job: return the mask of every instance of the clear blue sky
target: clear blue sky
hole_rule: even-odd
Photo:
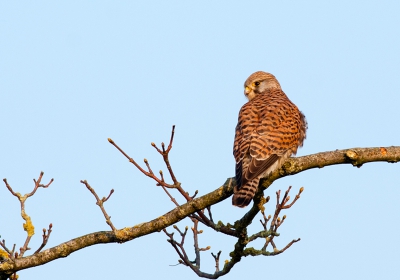
[[[37,229],[31,243],[32,251],[41,244],[41,229],[53,222],[53,232],[46,249],[90,232],[109,230],[93,197],[79,181],[86,178],[102,197],[114,187],[115,193],[105,206],[117,228],[132,226],[158,217],[174,207],[169,199],[152,181],[141,174],[106,140],[109,136],[139,162],[146,157],[154,170],[166,169],[149,143],[168,141],[172,124],[176,124],[176,136],[171,157],[172,166],[184,188],[191,193],[198,189],[200,196],[214,190],[235,174],[232,146],[238,111],[246,101],[243,95],[243,82],[254,71],[261,70],[273,73],[279,79],[283,89],[305,114],[309,124],[307,139],[299,155],[346,148],[399,145],[400,92],[400,3],[396,1],[246,1],[241,3],[206,1],[66,1],[0,1],[0,152],[0,178],[7,178],[14,190],[23,193],[30,192],[33,187],[32,179],[45,172],[44,180],[56,179],[49,189],[40,189],[25,205]],[[274,196],[277,189],[306,187],[302,197],[294,207],[285,213],[288,217],[276,242],[280,249],[295,237],[303,239],[283,254],[275,257],[247,257],[223,279],[254,278],[258,277],[296,279],[393,279],[398,277],[400,243],[398,239],[400,212],[398,177],[400,168],[399,164],[373,163],[359,169],[346,165],[313,170],[276,181],[265,194]],[[158,278],[195,279],[194,273],[184,266],[168,266],[177,263],[178,257],[163,233],[156,233],[127,243],[93,246],[45,265],[20,272],[20,279],[70,279],[73,273],[74,279],[153,279]],[[3,185],[0,189],[1,204],[0,237],[20,248],[25,240],[18,202]],[[235,240],[204,229],[199,242],[202,247],[211,246],[214,253],[222,250],[221,260],[227,259]],[[213,209],[214,219],[232,222],[243,215],[245,210],[232,207],[229,198]],[[213,257],[207,252],[202,254],[202,270],[209,272],[214,270]],[[251,230],[261,230],[256,218]],[[194,259],[190,239],[186,248]],[[189,221],[182,221],[179,226],[191,225]],[[266,210],[273,212],[273,202]]]

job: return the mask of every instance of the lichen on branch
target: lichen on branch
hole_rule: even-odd
[[[227,223],[213,223],[211,213],[206,217],[203,210],[226,199],[232,195],[235,184],[234,178],[228,178],[222,186],[207,194],[195,197],[188,194],[182,189],[173,172],[169,172],[174,182],[163,187],[167,188],[171,186],[184,196],[187,202],[181,205],[174,204],[175,208],[156,219],[134,226],[112,231],[101,231],[88,234],[71,240],[46,250],[34,254],[30,256],[23,256],[23,252],[16,258],[14,254],[14,250],[6,249],[4,245],[1,255],[3,259],[0,263],[0,275],[10,275],[18,271],[47,263],[56,259],[64,257],[83,248],[97,244],[107,243],[126,242],[154,232],[158,232],[178,222],[187,217],[193,218],[217,231],[219,230],[225,234],[239,237],[234,249],[231,253],[231,260],[226,261],[221,271],[218,267],[219,261],[219,253],[215,257],[217,270],[214,274],[205,274],[200,276],[215,279],[230,271],[234,264],[238,262],[242,256],[276,254],[288,248],[298,240],[294,240],[281,250],[275,249],[271,236],[275,236],[272,232],[253,235],[242,235],[250,223],[263,208],[265,198],[262,192],[267,188],[277,179],[292,175],[314,168],[321,168],[332,165],[341,164],[349,164],[358,167],[370,162],[385,162],[394,163],[400,161],[400,147],[390,147],[356,148],[318,153],[301,157],[287,159],[281,168],[271,173],[269,177],[261,180],[259,190],[255,196],[253,205],[232,227]],[[251,248],[245,248],[251,238],[264,238],[273,246],[273,252]],[[47,185],[40,185],[41,174],[33,191],[28,196],[32,196],[36,191],[38,187],[48,187],[52,181]],[[33,229],[30,222],[25,221],[26,227],[29,236]],[[138,167],[148,174],[154,177],[149,164],[145,162],[148,171]],[[161,172],[161,177],[156,180],[160,185],[167,185]],[[6,179],[4,179],[6,186],[14,196],[19,197],[8,184]],[[157,149],[162,153],[170,152],[170,148],[162,145],[162,149]],[[275,225],[283,223],[284,215],[278,221],[279,215],[275,221]],[[167,169],[172,171],[171,163],[167,160]],[[262,223],[271,222],[266,216]],[[170,194],[171,201],[174,196]],[[23,247],[27,251],[27,245]],[[173,137],[171,137],[171,146]],[[132,163],[131,158],[127,156]],[[5,244],[4,240],[1,244]]]

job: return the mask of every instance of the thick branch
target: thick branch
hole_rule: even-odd
[[[317,168],[321,168],[332,165],[343,164],[352,164],[353,166],[360,167],[365,163],[374,162],[384,162],[395,163],[400,161],[400,146],[392,146],[390,147],[355,148],[325,152],[323,152],[296,158],[288,158],[280,169],[272,173],[269,178],[263,180],[262,184],[270,184],[277,179],[290,175],[293,175],[309,169]]]
[[[25,257],[20,259],[8,260],[0,264],[0,272],[10,274],[13,272],[21,270],[46,263],[59,258],[65,257],[76,251],[95,244],[106,243],[125,242],[163,229],[202,209],[219,202],[231,196],[233,191],[234,183],[229,184],[230,180],[229,178],[223,186],[201,197],[194,199],[154,220],[128,228],[117,230],[115,233],[111,231],[102,231],[93,233],[80,237],[74,239],[34,255]],[[314,168],[320,168],[331,165],[340,164],[351,164],[358,167],[365,163],[372,162],[381,161],[394,163],[400,161],[400,147],[391,147],[381,148],[358,148],[319,153],[311,155],[295,158],[289,158],[280,169],[272,173],[267,179],[263,179],[261,183],[263,187],[267,187],[274,181],[280,178]],[[254,217],[258,212],[258,206],[254,205],[246,215],[241,220],[242,226],[246,226]],[[256,194],[255,200],[261,200]],[[225,266],[224,270],[231,269]],[[213,276],[217,278],[218,274]]]
[[[49,249],[43,251],[37,254],[18,259],[13,262],[9,260],[0,264],[0,273],[10,274],[13,272],[44,264],[59,258],[66,257],[70,254],[81,249],[97,244],[108,243],[122,243],[154,232],[158,232],[165,228],[206,207],[217,203],[225,199],[231,195],[233,191],[233,187],[227,179],[226,184],[214,191],[199,198],[192,200],[185,204],[170,211],[154,220],[131,227],[118,230],[115,233],[111,231],[101,231],[85,235],[71,240]]]

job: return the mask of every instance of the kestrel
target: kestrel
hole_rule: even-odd
[[[260,178],[267,176],[273,171],[281,167],[281,166],[286,159],[297,152],[298,147],[301,147],[306,136],[307,123],[304,115],[299,110],[296,105],[291,102],[282,90],[280,85],[275,76],[269,73],[258,71],[249,76],[244,85],[245,90],[244,93],[249,100],[240,110],[236,128],[233,152],[236,163],[236,184],[232,201],[232,205],[240,207],[245,207],[250,203],[256,192],[259,184]]]

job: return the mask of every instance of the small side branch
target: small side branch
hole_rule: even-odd
[[[170,140],[169,144],[166,150],[165,149],[165,145],[163,142],[161,143],[162,149],[161,151],[153,142],[151,144],[163,157],[165,163],[170,174],[171,178],[174,183],[174,185],[178,185],[179,183],[176,178],[173,171],[171,166],[169,162],[169,153],[171,150],[175,132],[175,125],[173,125],[172,128]]]
[[[257,250],[253,248],[248,248],[243,251],[243,256],[257,256],[261,255],[266,256],[275,256],[280,254],[287,250],[289,248],[295,243],[301,240],[300,239],[300,238],[293,240],[282,249],[280,250],[275,247],[274,251],[272,252],[267,251],[262,249],[261,250]]]
[[[5,240],[3,239],[4,240],[0,240],[0,245],[5,251],[10,256],[14,253],[12,252],[6,247]],[[14,247],[15,249],[15,245],[14,243]]]
[[[191,228],[193,233],[194,243],[194,249],[196,258],[195,259],[195,263],[197,268],[200,269],[200,260],[201,260],[200,256],[200,252],[209,250],[211,247],[209,246],[202,248],[199,247],[198,236],[199,234],[203,233],[203,230],[198,231],[198,220],[196,219],[192,219],[194,226]]]
[[[205,248],[200,248],[198,242],[198,235],[204,231],[198,229],[198,220],[192,219],[194,225],[191,229],[193,233],[194,242],[195,258],[194,262],[189,259],[184,247],[184,244],[188,229],[187,225],[183,233],[175,224],[173,227],[181,236],[181,242],[177,242],[174,238],[174,233],[170,233],[165,229],[163,229],[164,233],[169,237],[168,241],[176,251],[180,258],[179,263],[187,266],[191,268],[196,274],[200,275],[205,274],[200,271],[200,252],[209,250],[212,247],[208,246]]]
[[[184,197],[187,202],[192,201],[195,197],[198,192],[197,190],[193,196],[191,196],[182,188],[181,183],[179,183],[172,169],[169,159],[169,154],[172,148],[173,141],[175,132],[175,126],[173,126],[172,129],[170,141],[167,149],[162,141],[160,150],[154,142],[150,143],[156,150],[160,154],[161,154],[166,165],[173,183],[169,184],[165,182],[164,175],[161,169],[159,172],[160,178],[155,175],[150,166],[150,164],[147,159],[144,159],[144,162],[148,171],[144,170],[141,166],[139,166],[133,158],[132,158],[110,138],[107,140],[116,148],[133,164],[145,175],[151,178],[156,181],[156,186],[161,186],[173,203],[177,206],[179,206],[179,204],[176,200],[170,193],[167,189],[177,189],[180,194]],[[225,234],[235,236],[236,232],[228,227],[215,225],[212,219],[211,213],[209,210],[210,218],[209,220],[200,209],[195,213],[198,215],[192,215],[191,217],[196,219],[205,225]],[[229,180],[229,186],[232,182],[232,179]]]
[[[30,249],[28,246],[31,239],[34,234],[34,227],[30,216],[26,214],[25,209],[25,203],[27,199],[35,194],[38,188],[42,187],[43,188],[48,188],[55,179],[51,179],[48,184],[40,184],[44,174],[43,170],[39,176],[37,180],[33,179],[34,183],[35,183],[34,188],[30,193],[23,195],[17,192],[13,191],[6,178],[3,179],[4,183],[11,194],[18,198],[21,208],[21,215],[25,222],[23,225],[24,231],[28,232],[27,233],[27,237],[24,243],[23,247],[20,248],[20,254],[15,253],[13,257],[22,258],[25,252]]]
[[[36,250],[34,254],[36,254],[40,252],[46,245],[49,239],[50,235],[52,231],[52,223],[50,223],[46,234],[46,230],[47,229],[43,228],[43,236],[42,234],[43,240],[41,246]]]
[[[178,254],[180,258],[179,263],[188,266],[192,267],[194,262],[189,260],[185,250],[184,247],[184,243],[185,239],[188,229],[187,225],[183,233],[176,225],[173,225],[174,229],[181,235],[181,241],[179,244],[174,238],[174,233],[168,233],[166,229],[163,229],[164,233],[170,238],[167,241],[171,244]]]
[[[163,176],[162,179],[161,179],[156,176],[155,175],[150,168],[149,164],[146,158],[144,161],[148,169],[148,171],[145,171],[140,165],[136,163],[137,162],[126,153],[110,138],[108,138],[108,141],[124,155],[129,161],[130,162],[145,175],[155,180],[156,181],[158,186],[163,186],[167,188],[175,188],[175,186],[173,185],[168,184],[163,180]]]
[[[220,271],[219,268],[219,262],[220,256],[222,251],[220,251],[216,254],[218,255],[214,255],[212,252],[211,254],[213,257],[215,261],[216,265],[215,264],[216,272],[216,273]]]
[[[96,199],[96,203],[100,208],[106,220],[106,222],[111,228],[113,232],[116,232],[116,228],[114,226],[111,221],[111,216],[108,215],[104,207],[104,203],[109,199],[114,192],[114,188],[113,190],[112,188],[108,196],[101,199],[99,197],[95,191],[89,184],[86,180],[81,180],[80,182],[86,186],[89,191],[93,194]]]
[[[260,251],[266,252],[266,249],[270,243],[273,248],[274,252],[273,256],[279,253],[281,253],[291,246],[295,242],[297,242],[301,239],[294,240],[287,245],[284,249],[278,250],[274,242],[273,238],[280,235],[277,232],[278,228],[282,225],[286,218],[286,215],[283,215],[281,219],[279,216],[283,209],[288,209],[293,206],[296,201],[300,198],[300,194],[304,191],[303,187],[300,188],[298,193],[293,201],[289,205],[288,203],[290,199],[289,193],[292,187],[291,185],[280,200],[281,191],[280,190],[276,192],[276,197],[277,199],[274,216],[273,215],[272,219],[270,214],[267,218],[263,209],[261,210],[263,217],[264,221],[260,220],[261,223],[264,229],[264,231],[258,233],[250,237],[248,241],[252,241],[260,237],[264,237],[266,240],[264,245]],[[267,232],[267,225],[270,220],[270,226]],[[269,197],[265,200],[268,201]],[[269,252],[268,255],[271,255]]]

